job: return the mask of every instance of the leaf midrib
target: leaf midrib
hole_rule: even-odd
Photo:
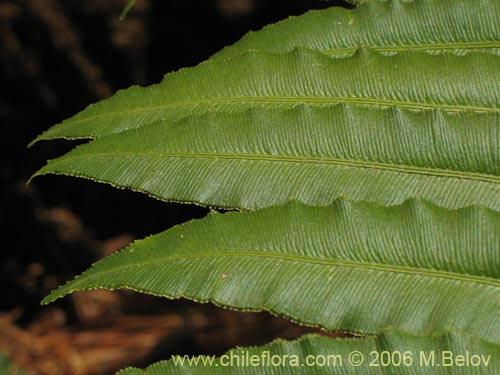
[[[479,42],[458,42],[444,43],[422,44],[408,45],[386,46],[380,46],[370,45],[364,46],[378,52],[392,52],[415,51],[430,50],[428,51],[470,49],[470,50],[486,48],[500,48],[500,41],[481,41]],[[347,54],[353,54],[361,47],[345,47],[341,48],[336,48],[322,51],[325,55],[331,56]]]
[[[129,115],[139,113],[153,112],[192,106],[205,105],[221,103],[246,103],[250,102],[261,103],[296,103],[296,105],[304,103],[310,103],[319,105],[338,104],[346,103],[358,105],[389,107],[398,107],[418,110],[435,109],[439,109],[451,112],[463,112],[465,111],[495,113],[500,112],[500,108],[475,106],[471,105],[460,105],[429,103],[402,101],[387,99],[348,97],[314,97],[310,96],[304,97],[286,97],[282,96],[270,97],[260,96],[258,97],[242,97],[220,98],[213,98],[202,100],[194,100],[187,102],[174,103],[151,107],[144,107],[136,109],[130,109],[126,111],[109,111],[105,113],[87,117],[77,120],[70,120],[72,124],[76,124],[90,121],[101,118]]]
[[[323,165],[333,165],[353,168],[374,169],[395,172],[449,178],[455,178],[461,180],[470,180],[491,183],[500,183],[500,176],[490,175],[478,173],[450,170],[391,164],[370,161],[348,160],[342,159],[301,156],[273,155],[242,154],[206,153],[198,153],[194,154],[188,153],[141,152],[137,153],[131,152],[125,153],[99,153],[88,155],[84,155],[65,157],[61,162],[69,162],[82,159],[86,160],[91,159],[111,157],[152,157],[175,158],[208,159],[245,160],[252,161],[294,163],[299,163]]]
[[[87,276],[87,278],[92,278],[133,268],[146,266],[169,261],[176,261],[212,258],[224,258],[228,257],[274,259],[285,261],[315,264],[327,266],[338,267],[365,269],[382,272],[388,272],[400,274],[405,274],[454,280],[460,281],[468,283],[473,283],[500,288],[500,280],[489,277],[466,274],[459,274],[455,272],[431,269],[421,269],[407,266],[387,265],[336,259],[314,258],[304,256],[287,254],[279,254],[268,252],[263,252],[246,251],[244,252],[215,252],[177,256],[169,256],[122,266],[116,267],[112,269],[97,272],[92,275]],[[76,283],[83,279],[75,279]]]

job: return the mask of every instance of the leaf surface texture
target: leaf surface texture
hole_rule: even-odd
[[[269,26],[257,32],[250,32],[239,41],[216,54],[214,58],[226,58],[235,56],[247,50],[259,50],[280,53],[290,51],[298,47],[308,48],[335,57],[343,57],[351,55],[360,47],[368,47],[383,53],[395,53],[412,50],[440,53],[445,52],[459,54],[478,51],[500,55],[500,2],[492,0],[368,0],[351,10],[335,7],[319,11],[311,11],[299,17],[293,17]]]
[[[417,111],[401,108],[377,108],[342,103],[327,108],[302,106],[291,109],[254,109],[240,113],[211,113],[204,116],[191,116],[173,124],[163,122],[103,138],[77,148],[65,156],[48,163],[38,174],[55,173],[84,177],[143,192],[167,201],[194,202],[210,206],[251,209],[278,204],[294,199],[310,204],[328,205],[340,196],[397,205],[410,197],[418,196],[447,207],[459,207],[477,203],[500,210],[500,113],[450,113],[438,110]]]
[[[500,58],[494,55],[482,54],[471,54],[466,56],[444,55],[431,55],[412,52],[387,57],[368,50],[362,50],[350,59],[333,59],[318,53],[302,50],[296,50],[290,53],[278,54],[262,52],[249,52],[231,59],[222,61],[212,60],[193,68],[183,70],[167,75],[161,83],[145,88],[133,87],[119,92],[113,97],[92,105],[80,113],[43,133],[37,140],[59,138],[96,138],[134,128],[138,128],[161,120],[165,123],[172,123],[188,115],[204,115],[215,112],[235,113],[254,108],[293,108],[301,105],[325,108],[342,104],[382,109],[390,107],[423,111],[437,109],[446,112],[476,112],[498,113],[500,109],[498,93],[500,89]]]
[[[121,251],[102,260],[74,280],[56,290],[43,300],[47,303],[74,291],[101,288],[111,289],[126,288],[171,298],[186,297],[197,301],[214,303],[242,310],[266,310],[302,323],[337,330],[373,334],[395,327],[414,334],[430,334],[438,332],[459,331],[499,344],[500,316],[499,277],[500,214],[483,208],[474,207],[457,210],[448,210],[416,200],[409,201],[400,206],[386,207],[342,200],[329,207],[310,207],[296,202],[251,212],[220,214],[214,213],[203,219],[190,222],[133,244]]]

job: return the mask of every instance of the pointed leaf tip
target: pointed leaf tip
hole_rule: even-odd
[[[340,200],[331,206],[313,207],[296,202],[250,212],[233,212],[192,221],[141,241],[96,263],[93,267],[49,295],[47,303],[74,291],[98,288],[114,289],[125,288],[170,298],[187,298],[242,310],[265,310],[309,325],[320,326],[326,329],[375,334],[389,327],[396,327],[415,334],[426,334],[451,330],[461,331],[499,344],[500,321],[495,317],[500,309],[500,270],[496,267],[500,240],[500,213],[479,207],[449,210],[419,200],[410,200],[399,206],[386,207],[369,203]],[[474,248],[472,258],[470,243],[482,244]]]

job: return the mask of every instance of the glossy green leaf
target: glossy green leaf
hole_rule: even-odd
[[[43,133],[36,140],[58,138],[94,138],[150,124],[159,120],[169,124],[188,115],[204,115],[214,112],[241,112],[251,108],[293,108],[299,105],[326,107],[342,104],[371,107],[392,107],[419,110],[439,109],[446,112],[481,112],[498,113],[500,109],[500,58],[494,55],[482,54],[471,54],[466,56],[444,55],[436,56],[412,52],[389,57],[368,51],[361,51],[349,59],[332,59],[319,53],[297,50],[286,54],[276,54],[261,52],[250,52],[226,61],[213,60],[195,67],[167,75],[161,83],[146,88],[132,87],[89,107],[84,111]]]
[[[388,205],[401,203],[409,197],[418,196],[447,207],[459,207],[476,203],[500,210],[500,113],[452,113],[436,110],[417,111],[401,108],[358,106],[350,104],[338,104],[327,108],[302,106],[292,109],[254,109],[240,113],[211,113],[204,116],[191,116],[172,124],[163,122],[103,138],[77,148],[65,156],[49,162],[38,174],[52,173],[79,176],[147,193],[165,201],[195,202],[202,205],[251,209],[283,203],[292,198],[309,204],[324,205],[332,203],[339,195],[358,200],[378,201]]]
[[[301,47],[319,51],[329,56],[338,56],[342,57],[351,55],[360,47],[368,47],[384,53],[393,53],[410,50],[426,51],[435,53],[444,51],[459,54],[463,54],[469,51],[481,51],[500,55],[500,1],[493,0],[368,0],[352,10],[335,7],[318,11],[311,11],[299,17],[292,17],[256,32],[249,33],[236,43],[216,54],[214,58],[225,58],[237,55],[247,50],[259,50],[273,52],[286,52]]]
[[[296,203],[254,211],[211,215],[134,243],[125,249],[100,261],[74,280],[52,292],[43,302],[48,303],[71,292],[99,288],[114,289],[125,288],[171,298],[184,297],[202,302],[210,302],[242,310],[264,310],[310,325],[320,326],[327,329],[373,334],[394,327],[416,334],[428,334],[450,330],[462,332],[496,343],[500,343],[500,271],[499,263],[500,231],[500,214],[480,207],[450,210],[413,200],[398,206],[387,207],[341,200],[329,207],[311,207]]]
[[[263,374],[274,375],[282,374],[335,375],[452,375],[494,375],[500,373],[500,350],[498,346],[474,338],[452,333],[438,336],[410,336],[393,330],[379,336],[359,339],[334,339],[313,335],[307,335],[296,341],[288,341],[278,340],[262,347],[238,348],[232,350],[220,357],[194,357],[199,363],[188,365],[188,360],[183,357],[157,363],[144,370],[133,368],[123,370],[117,375],[186,375],[209,374],[259,375]],[[185,364],[180,365],[183,358]]]

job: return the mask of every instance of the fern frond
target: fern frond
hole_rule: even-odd
[[[212,113],[184,118],[175,123],[162,122],[109,136],[81,146],[62,157],[49,162],[36,175],[52,173],[78,176],[146,193],[165,201],[192,202],[208,206],[251,209],[278,204],[294,199],[313,205],[328,205],[341,196],[393,205],[415,196],[452,208],[478,203],[500,211],[500,113],[449,112],[438,110],[417,111],[405,108],[360,106],[348,102],[325,107],[305,106],[270,109],[256,108],[239,113]]]
[[[185,297],[201,302],[209,302],[241,310],[265,310],[309,325],[320,326],[326,329],[375,334],[392,327],[414,334],[430,334],[449,331],[457,331],[499,344],[500,274],[498,250],[500,245],[500,213],[477,207],[449,210],[419,201],[409,201],[400,206],[386,207],[342,200],[329,207],[311,207],[295,203],[255,211],[210,215],[136,242],[123,250],[100,261],[74,280],[52,292],[43,302],[48,303],[71,292],[99,288],[112,289],[125,288],[171,298]]]
[[[418,111],[437,109],[447,112],[500,113],[500,57],[486,54],[471,54],[466,56],[444,55],[436,56],[414,52],[387,57],[368,50],[359,51],[353,58],[336,60],[315,52],[297,50],[286,54],[275,54],[263,52],[250,52],[226,61],[212,60],[193,68],[186,69],[167,75],[161,83],[145,88],[134,87],[118,92],[115,96],[90,106],[82,112],[45,132],[35,140],[62,138],[96,138],[134,128],[138,128],[160,120],[168,124],[188,115],[204,115],[214,112],[241,112],[251,108],[293,108],[300,105],[326,107],[344,104],[374,108],[385,108],[389,107],[411,109]]]
[[[326,10],[312,11],[298,17],[293,17],[269,26],[257,32],[250,32],[239,41],[216,54],[213,58],[226,58],[235,56],[247,50],[257,50],[281,53],[290,51],[298,47],[308,48],[333,57],[341,57],[350,56],[361,47],[368,47],[383,53],[396,53],[404,51],[425,51],[431,53],[451,53],[461,55],[476,51],[485,52],[500,55],[500,3],[496,0],[369,0],[362,3],[352,10],[335,7]]]
[[[308,335],[296,341],[277,340],[265,346],[248,348],[235,348],[219,358],[205,356],[205,362],[199,360],[198,365],[187,365],[186,359],[183,366],[171,360],[157,363],[144,370],[132,368],[121,371],[116,375],[205,375],[209,374],[234,375],[259,375],[264,373],[268,375],[306,374],[323,375],[385,375],[389,374],[426,375],[497,375],[500,371],[500,354],[499,347],[477,339],[453,333],[420,337],[408,335],[395,331],[389,331],[377,337],[350,339],[332,339],[315,335]],[[463,357],[463,366],[449,364],[458,357]],[[271,356],[275,356],[273,363],[284,363],[278,366],[271,366]],[[253,356],[258,358],[252,362],[258,366],[252,366],[248,359]],[[235,365],[238,360],[239,366],[226,366],[232,360]],[[357,361],[362,360],[358,366],[352,365]],[[473,354],[473,362],[476,366],[472,365],[470,359]],[[213,359],[212,367],[207,364]],[[468,357],[467,367],[465,360]]]

